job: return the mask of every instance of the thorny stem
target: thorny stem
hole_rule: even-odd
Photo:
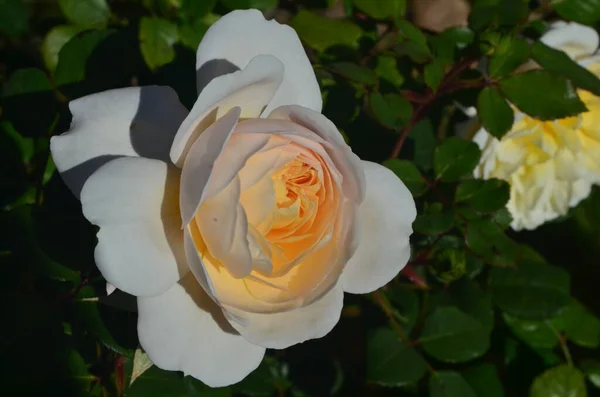
[[[421,103],[414,112],[412,117],[407,127],[402,132],[396,143],[389,158],[397,158],[407,137],[416,124],[420,121],[427,109],[440,97],[461,89],[485,86],[490,83],[486,81],[474,81],[458,82],[454,81],[460,74],[471,66],[477,59],[468,57],[464,59],[456,64],[446,75],[437,91],[429,90],[427,94],[422,97],[418,96],[413,93],[405,93],[404,96],[408,99],[414,98],[416,103]]]

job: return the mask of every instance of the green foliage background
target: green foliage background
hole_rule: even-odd
[[[403,0],[342,0],[344,18],[327,18],[322,11],[338,2],[331,0],[0,0],[0,81],[2,85],[0,116],[0,315],[0,391],[6,396],[303,396],[576,397],[600,395],[600,302],[597,285],[600,281],[600,194],[598,190],[567,216],[527,233],[509,231],[510,218],[504,206],[509,196],[508,184],[500,180],[476,181],[470,177],[481,153],[474,143],[454,135],[467,118],[456,106],[477,106],[480,122],[497,138],[508,132],[514,117],[506,98],[526,113],[544,120],[578,114],[586,109],[573,86],[600,95],[600,81],[563,54],[536,41],[553,20],[564,19],[595,26],[600,22],[600,0],[473,0],[468,27],[451,28],[438,34],[421,30],[411,23],[410,6]],[[233,9],[255,7],[294,26],[303,41],[319,78],[325,102],[324,113],[338,126],[360,158],[383,162],[403,180],[416,198],[419,215],[414,223],[413,256],[407,269],[386,287],[368,296],[347,295],[342,320],[329,336],[281,351],[270,351],[259,369],[237,386],[212,390],[195,379],[152,367],[130,384],[135,358],[139,358],[135,305],[119,296],[106,297],[105,283],[94,264],[95,229],[82,217],[80,205],[61,181],[49,156],[49,137],[69,129],[69,100],[116,87],[157,84],[172,86],[189,109],[195,101],[195,50],[205,31],[219,16]],[[544,68],[514,75],[515,68],[532,57]]]

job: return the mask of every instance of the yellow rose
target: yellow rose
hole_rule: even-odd
[[[496,178],[506,180],[511,186],[510,200],[507,205],[513,219],[511,226],[514,230],[534,229],[545,222],[566,214],[569,208],[574,206],[589,195],[592,184],[600,183],[600,98],[580,89],[579,94],[589,111],[574,117],[549,121],[535,119],[517,111],[513,127],[500,141],[481,128],[473,139],[482,150],[481,162],[475,171],[476,178]],[[600,74],[600,65],[597,51],[599,38],[595,30],[579,24],[558,22],[540,40],[546,44],[563,51],[594,73]]]
[[[64,180],[79,198],[86,218],[100,227],[95,255],[97,266],[110,284],[138,297],[140,343],[156,366],[189,374],[214,387],[238,382],[260,364],[266,348],[279,349],[327,334],[340,318],[344,292],[368,293],[388,283],[406,264],[410,255],[409,238],[416,213],[413,198],[397,176],[378,164],[361,161],[346,144],[336,127],[321,114],[321,93],[312,68],[293,29],[265,19],[259,11],[234,11],[216,22],[205,35],[197,54],[199,97],[189,113],[179,102],[174,90],[164,87],[121,88],[74,100],[69,106],[74,117],[70,131],[51,140],[51,152]]]

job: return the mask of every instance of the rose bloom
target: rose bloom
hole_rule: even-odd
[[[100,227],[95,255],[96,264],[110,285],[138,297],[138,332],[141,345],[158,368],[182,371],[214,387],[237,383],[259,365],[267,348],[280,349],[328,334],[340,318],[344,292],[368,293],[388,283],[403,268],[410,256],[409,238],[416,213],[412,196],[395,174],[378,164],[362,161],[353,153],[333,124],[321,114],[322,98],[313,70],[294,29],[265,19],[258,10],[231,12],[210,27],[197,51],[199,97],[190,112],[184,108],[171,88],[163,87],[133,87],[107,91],[70,102],[73,119],[70,131],[51,140],[51,152],[61,176],[81,201],[85,218]]]
[[[475,178],[495,178],[506,180],[511,186],[510,198],[507,207],[513,218],[511,226],[514,230],[534,229],[545,222],[564,215],[574,206],[589,195],[592,185],[600,182],[600,99],[587,91],[579,90],[579,94],[588,111],[577,116],[549,121],[535,119],[517,111],[513,127],[500,141],[482,129],[475,135],[474,140],[482,150],[480,165],[475,171]],[[579,24],[559,22],[552,25],[551,30],[540,39],[546,44],[562,51],[595,74],[600,75],[600,58],[597,54],[599,39],[595,30]]]

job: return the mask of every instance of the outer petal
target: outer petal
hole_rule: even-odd
[[[320,298],[307,306],[289,311],[277,313],[251,313],[228,307],[224,307],[225,314],[234,328],[245,338],[255,344],[269,348],[283,349],[310,339],[321,338],[330,332],[339,320],[343,306],[343,291],[340,287],[336,286]]]
[[[218,307],[205,293],[191,274],[160,296],[138,299],[139,314],[138,329],[140,343],[150,358],[158,367],[169,370],[179,370],[200,380],[212,387],[226,386],[240,381],[259,365],[264,355],[265,349],[250,343],[231,328]]]
[[[243,11],[234,11],[226,15],[212,25],[205,35],[198,48],[196,67],[198,71],[198,92],[202,91],[208,79],[226,73],[230,73],[235,67],[242,69],[256,56],[260,54],[271,54],[284,64],[285,70],[284,80],[276,95],[266,109],[265,114],[282,105],[301,105],[320,112],[322,107],[322,100],[320,90],[313,69],[296,33],[291,27],[280,24],[274,20],[266,21],[262,13],[256,10],[247,10]]]
[[[87,219],[100,227],[95,255],[96,263],[107,281],[119,289],[136,296],[150,296],[162,293],[175,283],[188,272],[183,249],[183,238],[178,204],[179,170],[160,161],[140,158],[121,158],[109,162],[92,175],[82,189],[81,197],[83,212]]]
[[[216,78],[209,83],[199,96],[190,113],[180,126],[170,151],[170,157],[174,164],[181,167],[190,148],[203,131],[232,108],[241,107],[241,116],[245,118],[258,118],[265,108],[271,101],[282,82],[284,69],[280,61],[269,55],[262,55],[254,58],[243,70]]]
[[[132,87],[107,91],[80,98],[69,103],[69,107],[73,117],[70,131],[51,139],[51,150],[54,161],[63,179],[78,198],[82,187],[90,175],[101,166],[116,157],[129,156],[152,158],[167,161],[170,147],[178,127],[187,115],[187,109],[180,103],[176,93],[170,87],[147,86],[149,87]]]
[[[409,236],[413,233],[411,225],[416,216],[415,204],[411,194],[401,181],[389,169],[374,163],[363,161],[367,182],[366,198],[359,208],[360,232],[358,248],[346,266],[341,277],[341,283],[344,291],[352,293],[366,293],[371,292],[381,287],[393,279],[406,264],[410,256]]]
[[[551,28],[546,34],[542,36],[541,41],[547,45],[564,51],[573,58],[579,58],[591,55],[595,53],[599,45],[599,40],[598,33],[592,28],[575,23],[557,22],[552,24]]]

